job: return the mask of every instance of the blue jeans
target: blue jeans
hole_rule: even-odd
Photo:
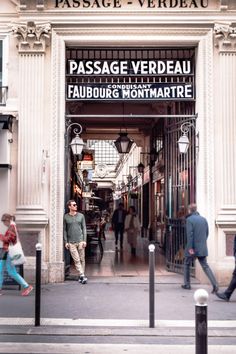
[[[10,277],[12,278],[20,285],[24,288],[26,288],[29,286],[27,282],[17,273],[16,268],[11,262],[9,257],[7,254],[7,259],[5,260],[0,260],[0,289],[2,288],[3,282],[3,276],[5,266]]]

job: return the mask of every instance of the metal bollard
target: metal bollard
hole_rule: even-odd
[[[41,257],[42,245],[39,243],[37,243],[36,246],[36,272],[35,291],[35,326],[40,326],[40,316],[41,298]]]
[[[155,251],[155,246],[154,244],[150,244],[149,247],[149,326],[150,328],[154,328],[155,326]]]
[[[207,354],[208,352],[208,336],[207,315],[207,304],[208,294],[206,290],[202,289],[198,289],[194,294],[194,299],[196,303],[195,308],[195,336],[196,336],[195,340],[196,348],[195,353],[198,354]]]

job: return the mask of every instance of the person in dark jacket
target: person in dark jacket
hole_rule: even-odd
[[[191,289],[190,280],[190,267],[192,260],[196,258],[198,259],[203,270],[207,276],[213,286],[212,293],[216,293],[218,290],[218,285],[214,275],[207,262],[206,257],[208,256],[207,241],[209,231],[208,228],[208,224],[207,220],[198,213],[196,204],[190,204],[188,208],[189,213],[186,219],[186,227],[187,243],[185,248],[184,269],[184,285],[182,285],[182,289]]]
[[[127,213],[125,209],[124,210],[124,205],[123,203],[119,203],[118,207],[114,212],[112,216],[112,221],[111,219],[112,227],[113,231],[114,229],[115,239],[115,243],[116,249],[118,246],[118,242],[119,236],[120,234],[120,247],[122,250],[123,246],[123,240],[124,228],[125,218]]]
[[[235,266],[230,283],[225,291],[221,293],[217,292],[216,291],[216,296],[221,299],[225,301],[229,301],[232,294],[236,288],[236,236],[235,234],[234,243],[234,252],[235,262]]]

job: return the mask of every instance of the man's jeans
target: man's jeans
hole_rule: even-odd
[[[207,262],[206,257],[190,257],[186,256],[184,260],[184,284],[188,286],[190,286],[190,266],[192,262],[192,260],[196,258],[198,259],[203,270],[207,276],[211,283],[214,288],[218,287],[218,285],[214,275]]]
[[[122,249],[123,245],[123,237],[124,229],[124,225],[123,223],[119,223],[115,225],[115,242],[116,246],[118,243],[119,235],[120,233],[120,246]]]
[[[228,287],[224,292],[228,299],[230,299],[230,298],[232,294],[236,288],[236,266],[235,264],[235,269],[234,269],[232,278],[230,283]]]

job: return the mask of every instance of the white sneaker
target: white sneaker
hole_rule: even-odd
[[[81,275],[79,279],[79,283],[84,284],[86,284],[88,279],[87,278],[85,275]]]

